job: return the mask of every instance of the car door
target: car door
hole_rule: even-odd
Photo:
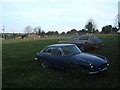
[[[83,45],[86,49],[90,47],[91,43],[89,40],[88,36],[84,36],[80,38],[79,38],[83,43]]]
[[[66,60],[68,59],[64,57],[63,54],[62,49],[60,47],[56,47],[54,50],[53,48],[52,55],[54,57],[53,62],[54,66],[60,68],[64,68],[67,64]]]
[[[46,52],[46,56],[45,56],[49,65],[59,68],[64,68],[64,67],[67,63],[66,64],[65,59],[62,55],[62,52],[59,47],[52,47],[47,50],[49,51],[50,49],[50,52]]]
[[[44,50],[43,58],[47,61],[50,66],[52,66],[53,62],[54,55],[53,57],[52,54],[52,49],[54,49],[54,47],[49,47]]]

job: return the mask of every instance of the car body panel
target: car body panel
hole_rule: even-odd
[[[77,60],[81,60],[79,61],[83,60],[91,63],[95,66],[97,67],[98,66],[102,64],[106,63],[106,61],[99,57],[86,53],[82,53],[75,55],[71,58],[73,59],[73,58]]]
[[[47,58],[45,59],[50,63],[52,64],[50,65],[54,65],[56,67],[65,67],[66,65],[66,58],[60,56],[52,55],[47,55]],[[49,60],[47,60],[47,59],[48,59]]]

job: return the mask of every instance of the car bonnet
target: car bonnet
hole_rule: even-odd
[[[91,63],[95,66],[99,66],[106,63],[108,61],[106,61],[101,58],[97,56],[86,53],[82,53],[72,56],[72,59],[76,60],[80,62],[81,61],[85,61]]]

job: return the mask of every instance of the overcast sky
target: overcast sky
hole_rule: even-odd
[[[110,25],[114,26],[115,17],[117,16],[118,12],[118,1],[120,0],[1,0],[0,4],[1,4],[0,14],[1,19],[0,21],[2,21],[0,29],[0,34],[2,31],[2,26],[5,25],[5,32],[24,32],[24,28],[29,25],[30,27],[40,26],[42,30],[43,30],[46,32],[50,30],[53,31],[57,31],[61,32],[64,31],[66,32],[72,29],[75,29],[80,30],[84,28],[85,26],[85,25],[90,18],[92,18],[97,25],[97,27],[101,32],[101,28],[106,25]]]

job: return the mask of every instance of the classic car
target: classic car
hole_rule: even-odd
[[[73,37],[71,40],[67,40],[59,41],[59,43],[66,44],[66,43],[69,44],[75,44],[79,47],[81,51],[84,51],[90,49],[101,48],[99,47],[103,46],[103,41],[98,38],[99,37],[87,35],[83,35],[84,36]]]
[[[54,45],[50,45],[46,47],[42,50],[40,52],[36,53],[35,60],[39,61],[42,67],[45,68],[50,67],[54,67],[62,69],[66,71],[79,72],[81,73],[82,72],[90,74],[93,74],[98,73],[103,71],[107,71],[107,69],[109,65],[108,61],[107,61],[106,57],[100,55],[94,54],[85,53],[81,52],[79,48],[74,44],[52,44]]]

